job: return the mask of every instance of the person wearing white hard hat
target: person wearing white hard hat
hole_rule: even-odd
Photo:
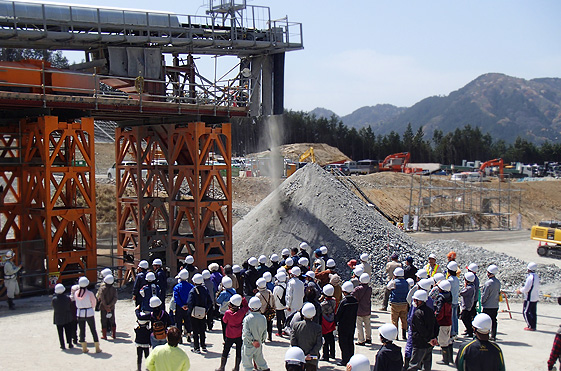
[[[79,335],[79,340],[82,346],[82,353],[88,353],[87,344],[85,340],[85,328],[87,324],[93,336],[96,353],[101,353],[98,336],[95,325],[94,310],[97,301],[95,295],[88,289],[89,281],[85,276],[79,277],[79,290],[73,294],[73,298],[76,304],[78,324],[80,330]]]
[[[524,294],[523,311],[523,315],[527,325],[523,330],[530,331],[535,331],[537,327],[537,304],[539,300],[540,280],[536,272],[537,268],[537,264],[531,261],[527,266],[527,275],[525,283],[523,287],[516,290],[516,294]]]
[[[310,260],[310,256],[309,255],[308,250],[311,250],[310,246],[305,242],[301,242],[299,246],[299,251],[298,253],[299,257],[304,257],[308,259],[308,261]]]
[[[351,357],[346,365],[346,370],[349,371],[370,371],[370,363],[368,357],[362,354],[356,354]]]
[[[322,300],[320,305],[322,313],[322,318],[321,322],[323,341],[323,355],[321,359],[323,361],[329,361],[329,358],[335,359],[335,341],[334,332],[336,328],[335,316],[335,312],[337,304],[334,296],[334,286],[330,284],[326,284],[323,288],[323,293]]]
[[[188,305],[187,303],[190,291],[192,290],[193,286],[189,281],[190,275],[188,271],[184,268],[179,273],[180,282],[175,285],[173,289],[173,298],[176,305],[175,316],[175,321],[179,330],[184,332],[188,342],[191,342],[191,333],[192,331],[190,314],[188,310]]]
[[[157,296],[152,296],[150,299],[150,306],[152,310],[149,314],[150,314],[151,327],[152,331],[150,338],[150,342],[152,349],[160,345],[166,344],[167,340],[166,335],[167,330],[171,324],[171,318],[169,314],[163,309],[161,299]]]
[[[216,289],[214,283],[212,279],[212,275],[209,270],[206,269],[201,272],[204,281],[204,285],[207,289],[212,302],[211,306],[208,311],[206,318],[208,331],[212,331],[217,312],[216,295],[217,294]]]
[[[286,260],[290,258],[290,250],[286,248],[284,248],[281,252],[281,257],[280,264],[281,266],[285,266],[286,264]]]
[[[194,257],[191,255],[187,255],[184,261],[184,264],[182,269],[186,269],[189,273],[189,280],[188,278],[189,283],[193,284],[192,279],[195,274],[200,273],[200,271],[198,267],[194,265]]]
[[[363,271],[371,276],[372,274],[372,266],[370,263],[370,254],[366,253],[362,253],[360,256],[360,264],[362,264],[363,270]]]
[[[232,285],[232,280],[229,276],[224,276],[218,288],[218,292],[216,302],[219,307],[218,311],[222,327],[223,340],[226,341],[226,325],[223,320],[223,317],[229,307],[229,301],[232,296],[237,294]]]
[[[269,267],[269,271],[272,275],[276,274],[277,270],[281,267],[280,260],[279,256],[276,254],[271,254],[271,255],[269,259],[271,262],[271,266]]]
[[[151,333],[150,322],[150,314],[148,313],[140,312],[140,309],[136,311],[137,325],[134,329],[135,335],[134,342],[136,346],[137,354],[137,371],[142,371],[142,358],[147,358],[149,354],[150,348],[150,337]]]
[[[244,274],[244,296],[249,297],[254,296],[257,291],[256,280],[261,277],[257,269],[259,264],[258,259],[254,257],[250,257],[247,261],[247,266],[246,270]]]
[[[471,340],[460,347],[455,363],[457,370],[462,371],[476,370],[481,371],[505,371],[504,357],[501,348],[495,343],[489,341],[489,334],[492,324],[491,318],[486,313],[480,313],[474,319],[472,325],[475,336],[475,340]]]
[[[487,269],[487,274],[488,280],[484,283],[481,296],[481,300],[482,312],[490,316],[493,322],[492,329],[490,335],[490,339],[494,341],[496,340],[497,326],[498,328],[497,317],[499,306],[499,300],[501,288],[501,283],[496,276],[499,270],[496,265],[492,264]]]
[[[140,309],[145,312],[151,312],[152,310],[150,306],[150,299],[152,296],[156,296],[160,297],[160,287],[156,283],[156,275],[152,272],[148,272],[145,277],[146,283],[140,291],[140,297],[142,298],[140,306]]]
[[[403,357],[401,352],[401,348],[394,344],[392,340],[397,340],[398,331],[397,327],[392,324],[384,324],[378,329],[382,346],[377,353],[375,359],[374,371],[395,370],[401,371],[403,366]]]
[[[239,283],[237,278],[233,271],[233,267],[229,264],[226,264],[224,267],[224,277],[229,277],[232,281],[232,287],[236,292],[237,293],[238,291]]]
[[[143,260],[139,262],[137,269],[135,280],[133,286],[133,294],[132,299],[135,303],[135,307],[141,305],[143,298],[140,293],[142,289],[146,284],[146,275],[148,271],[149,265],[148,261]]]
[[[342,289],[344,297],[342,301],[340,302],[336,312],[335,318],[338,330],[339,346],[341,350],[342,357],[341,362],[337,365],[345,366],[349,361],[354,352],[354,334],[356,326],[356,321],[358,310],[358,301],[352,294],[354,287],[353,283],[351,281],[347,281],[342,284]]]
[[[480,281],[477,274],[478,270],[478,265],[474,263],[470,263],[466,268],[468,272],[472,272],[473,273],[475,277],[474,284],[476,291],[476,305],[480,306],[481,293],[480,290]]]
[[[412,305],[412,297],[415,292],[419,289],[419,283],[422,279],[426,279],[428,277],[426,271],[422,270],[424,269],[420,269],[416,272],[415,277],[415,283],[410,289],[407,296],[407,301],[410,306]]]
[[[452,299],[450,291],[451,287],[451,283],[447,280],[441,280],[436,287],[439,291],[439,292],[434,302],[434,311],[439,328],[438,341],[441,348],[442,360],[436,363],[440,364],[448,365],[453,362],[453,341],[450,336],[452,323]]]
[[[6,287],[8,300],[8,306],[10,310],[14,310],[15,306],[13,300],[17,294],[18,296],[20,292],[19,284],[17,280],[17,276],[18,272],[22,269],[22,265],[17,265],[13,262],[15,255],[12,250],[8,250],[6,254],[6,260],[4,264],[4,286]]]
[[[302,349],[295,347],[290,347],[285,354],[285,369],[288,371],[304,371],[306,363],[306,357]]]
[[[245,269],[244,269],[239,265],[235,265],[233,266],[232,267],[232,272],[236,279],[237,279],[237,283],[238,287],[236,288],[236,292],[240,295],[244,296],[244,289]]]
[[[255,296],[260,299],[261,303],[261,307],[260,311],[265,317],[267,321],[267,328],[268,340],[272,342],[272,334],[273,320],[276,314],[274,299],[272,292],[267,288],[267,281],[262,277],[257,280],[257,285],[258,291]]]
[[[309,269],[309,259],[306,257],[300,257],[298,260],[298,265],[300,268],[302,272],[302,274],[305,274]]]
[[[390,261],[386,265],[385,271],[388,277],[388,283],[392,281],[395,277],[394,274],[394,270],[399,267],[402,267],[399,261],[399,257],[397,253],[393,253],[390,257]],[[386,288],[384,292],[384,297],[382,305],[379,310],[383,311],[387,311],[387,308],[389,301],[391,290]]]
[[[102,339],[107,340],[107,332],[110,331],[114,340],[116,337],[115,306],[118,299],[118,294],[116,289],[113,284],[115,278],[111,275],[107,275],[104,279],[96,295],[97,300],[99,304],[101,324],[102,328]]]
[[[275,303],[277,331],[275,335],[281,337],[283,334],[283,330],[285,326],[286,318],[286,292],[287,286],[286,282],[287,276],[285,272],[280,272],[276,274],[275,285],[273,291],[273,295]]]
[[[73,315],[71,311],[71,300],[65,293],[66,289],[65,286],[59,283],[55,286],[54,293],[52,300],[52,306],[54,311],[53,320],[54,324],[56,325],[61,349],[66,349],[64,339],[64,334],[66,335],[66,339],[68,344],[68,348],[73,348],[73,342],[72,325]]]
[[[267,337],[267,319],[260,313],[261,305],[261,300],[256,297],[252,297],[248,303],[250,312],[243,318],[242,331],[242,364],[245,371],[251,371],[256,369],[261,371],[265,370],[269,370],[267,363],[263,356],[263,346]]]
[[[371,315],[371,305],[372,289],[369,284],[370,282],[370,275],[366,273],[362,273],[359,278],[360,284],[353,289],[352,295],[357,299],[358,303],[357,317],[356,322],[358,342],[355,344],[363,346],[372,342],[371,329],[371,323],[370,319]]]
[[[102,278],[104,278],[109,275],[112,275],[112,270],[109,268],[104,268],[100,273]]]
[[[315,273],[311,270],[310,270],[304,275],[305,279],[305,289],[310,288],[314,290],[315,292],[315,300],[318,301],[321,295],[321,291],[322,291],[320,287],[317,283],[315,277],[316,277]]]
[[[301,312],[303,319],[295,323],[292,328],[290,342],[291,346],[296,346],[302,349],[306,357],[306,370],[314,371],[317,370],[320,350],[322,343],[322,327],[312,319],[316,316],[316,307],[311,303],[305,303],[302,308]]]
[[[354,287],[356,287],[360,285],[360,277],[364,272],[363,266],[359,264],[353,269],[350,281],[353,283]]]
[[[404,276],[404,268],[398,267],[393,271],[394,279],[389,282],[386,287],[390,292],[391,320],[393,324],[397,329],[401,320],[402,339],[406,341],[408,308],[407,295],[410,290],[409,285]]]
[[[191,313],[191,319],[190,317],[193,333],[193,347],[192,351],[200,354],[201,350],[206,352],[206,336],[205,332],[207,324],[205,320],[206,316],[209,312],[213,304],[213,301],[207,288],[204,283],[203,275],[198,273],[193,276],[193,282],[196,286],[189,293],[187,304],[189,313]]]
[[[460,283],[457,265],[455,261],[453,262],[449,262],[447,267],[448,269],[448,276],[447,280],[450,282],[451,286],[450,292],[452,300],[451,304],[452,306],[452,321],[451,330],[450,334],[452,338],[456,337],[458,335],[459,319],[458,315],[459,311],[459,303]],[[456,269],[449,269],[454,268]]]
[[[332,259],[328,259],[325,264],[325,269],[321,271],[318,269],[315,270],[315,276],[316,280],[320,287],[322,287],[329,283],[331,275],[336,274],[336,268],[335,270],[336,265],[335,261]]]
[[[287,284],[286,295],[287,317],[298,311],[302,308],[305,290],[304,282],[300,279],[301,271],[299,267],[293,267],[290,271],[292,277]]]
[[[437,338],[439,330],[438,325],[433,310],[426,305],[428,298],[427,292],[423,290],[417,290],[413,296],[413,301],[415,308],[411,322],[412,352],[408,370],[419,370],[423,368],[426,370],[431,370],[432,364],[432,353],[433,347],[437,345]]]
[[[425,265],[423,269],[427,272],[428,277],[432,277],[437,273],[442,273],[442,269],[439,264],[436,263],[436,255],[432,253],[430,254],[429,255],[428,260],[429,262]]]
[[[475,279],[474,273],[468,272],[464,274],[464,286],[460,292],[460,308],[461,310],[460,317],[465,327],[465,331],[462,335],[466,335],[469,337],[473,337],[473,330],[471,324],[476,312],[475,303],[475,288],[473,283]]]
[[[167,286],[167,273],[163,267],[163,263],[161,259],[155,258],[152,263],[153,271],[156,277],[156,284],[160,287],[160,292],[159,296],[162,302],[162,309],[166,310],[165,309],[165,299],[167,292],[168,287]],[[159,242],[161,245],[161,241],[156,241]]]
[[[215,370],[218,371],[224,371],[226,365],[230,350],[235,343],[236,347],[236,353],[234,370],[239,370],[242,356],[242,323],[245,316],[249,309],[248,304],[245,298],[238,294],[234,294],[229,300],[228,308],[224,314],[222,321],[226,325],[225,332],[225,340],[222,354],[220,367]]]

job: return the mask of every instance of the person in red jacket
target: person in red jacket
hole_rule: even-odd
[[[442,280],[437,285],[439,292],[434,302],[435,314],[437,322],[439,326],[438,342],[441,348],[442,357],[443,357],[442,361],[437,361],[437,364],[441,364],[448,365],[453,362],[453,340],[451,340],[452,310],[452,297],[450,292],[451,288],[451,283],[447,280]]]
[[[224,313],[223,320],[226,326],[225,332],[226,338],[221,358],[221,362],[220,367],[215,371],[224,371],[226,365],[230,350],[235,343],[236,347],[236,354],[234,370],[238,370],[241,362],[242,340],[242,324],[245,316],[249,309],[248,304],[245,298],[238,294],[234,294],[229,301],[229,309]]]
[[[561,363],[561,324],[558,330],[554,339],[554,340],[549,359],[547,363],[548,365],[548,370],[554,370],[554,365],[559,358]]]

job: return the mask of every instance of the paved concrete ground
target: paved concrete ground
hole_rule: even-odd
[[[133,329],[135,325],[133,306],[130,300],[119,300],[116,311],[118,334],[117,340],[101,341],[102,354],[83,354],[76,348],[64,351],[59,349],[56,327],[52,323],[52,313],[49,296],[44,296],[16,300],[18,310],[8,311],[6,303],[0,303],[0,327],[2,331],[0,338],[1,359],[0,370],[30,370],[35,369],[46,370],[134,370],[136,366],[136,354]],[[502,347],[508,370],[545,370],[554,335],[561,321],[561,306],[550,304],[538,304],[538,331],[531,333],[522,330],[525,326],[521,313],[521,304],[517,303],[513,305],[513,319],[509,319],[508,313],[499,313],[499,325],[498,344]],[[214,370],[219,364],[222,342],[218,321],[214,330],[208,337],[209,352],[205,355],[192,354],[188,345],[181,346],[187,353],[191,361],[191,370],[203,371]],[[275,338],[273,342],[264,345],[265,357],[272,371],[284,370],[283,358],[289,342],[285,339]],[[370,347],[356,347],[356,351],[367,355],[372,363],[379,345],[378,336],[375,330],[373,337],[375,343]],[[375,329],[381,324],[389,321],[389,313],[374,311],[372,324]],[[320,362],[320,370],[345,370],[332,362]],[[434,350],[433,370],[452,370],[453,368],[434,364],[440,357],[439,350]],[[87,333],[87,339],[92,352],[93,346],[91,334]],[[227,370],[231,369],[234,355],[232,351]],[[403,348],[405,343],[399,340],[397,344]],[[380,303],[374,303],[372,308],[378,308]],[[455,346],[456,352],[460,343],[456,342]],[[337,358],[341,354],[337,346]],[[506,309],[503,302],[501,309]]]

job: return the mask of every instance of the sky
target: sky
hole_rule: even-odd
[[[469,1],[449,0],[379,0],[338,2],[326,0],[246,0],[249,5],[270,6],[272,20],[288,16],[289,21],[303,23],[304,50],[287,53],[285,69],[285,109],[309,111],[317,107],[327,108],[342,116],[348,114],[361,107],[387,103],[408,108],[428,96],[445,95],[459,89],[482,74],[493,72],[528,79],[543,77],[561,77],[561,0],[473,0]],[[165,11],[181,14],[204,15],[209,1],[185,1],[171,0],[158,2],[145,0],[73,0],[64,3],[119,7],[134,9]]]

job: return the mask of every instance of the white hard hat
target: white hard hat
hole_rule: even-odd
[[[527,269],[534,272],[535,271],[536,271],[538,267],[536,263],[535,262],[531,262],[527,265]]]
[[[478,265],[475,263],[470,263],[467,268],[469,270],[473,272],[477,272],[478,270]]]
[[[458,270],[458,266],[457,262],[453,261],[450,261],[447,265],[447,269],[454,272]]]
[[[255,311],[260,310],[261,306],[261,300],[255,296],[251,298],[248,304],[250,310]]]
[[[428,279],[423,279],[418,282],[419,287],[426,291],[430,290],[434,282],[432,279],[426,278]]]
[[[305,303],[302,308],[301,312],[304,317],[309,319],[313,318],[316,314],[316,310],[315,306],[311,303]]]
[[[224,276],[221,281],[223,287],[227,289],[232,288],[233,283],[231,278],[227,276]]]
[[[158,258],[154,260],[152,264],[153,265],[155,265],[162,266],[163,264],[161,259]]]
[[[212,263],[208,265],[208,269],[210,272],[214,272],[218,271],[220,267],[219,264],[218,264],[214,262],[215,263]]]
[[[310,270],[306,272],[305,276],[311,278],[311,279],[315,279],[315,273],[312,271]]]
[[[298,347],[293,346],[288,349],[285,354],[285,362],[289,364],[303,364],[307,361],[305,359],[306,357],[302,349]]]
[[[360,260],[364,262],[367,262],[370,256],[368,253],[362,253],[360,256]]]
[[[160,298],[157,296],[152,296],[150,299],[149,304],[151,308],[156,308],[160,306],[161,306],[162,303]]]
[[[8,250],[5,255],[6,255],[6,258],[9,259],[13,258],[14,254],[15,253],[11,250]]]
[[[438,282],[445,279],[445,275],[441,273],[436,273],[432,278],[435,283],[439,283]]]
[[[185,263],[188,264],[193,264],[194,262],[194,257],[190,255],[185,258]]]
[[[415,283],[413,279],[411,278],[407,278],[407,280],[406,280],[410,288],[411,287],[415,284]]]
[[[309,262],[308,258],[304,257],[302,257],[298,260],[298,264],[302,266],[308,266]]]
[[[264,272],[262,277],[267,281],[265,282],[271,282],[272,280],[272,274],[268,271],[266,272]]]
[[[351,281],[347,281],[343,283],[342,287],[342,291],[347,293],[351,293],[354,289],[354,286],[352,282]]]
[[[85,277],[83,276],[79,278],[78,283],[81,288],[86,288],[89,284],[89,280]]]
[[[237,307],[241,306],[243,300],[241,295],[237,294],[235,294],[229,299],[229,303]]]
[[[285,263],[288,267],[292,267],[294,264],[294,260],[291,258],[287,258],[289,259],[286,259]]]
[[[428,277],[428,276],[427,272],[423,269],[419,269],[416,273],[415,275],[420,279],[427,279]]]
[[[430,259],[433,258],[431,259],[436,259],[436,255],[434,253],[430,253],[432,254],[429,254],[428,258]]]
[[[179,273],[179,278],[182,280],[188,280],[189,278],[189,273],[186,269],[182,269]]]
[[[293,267],[290,271],[292,275],[293,275],[297,277],[299,277],[301,274],[301,269],[298,267]]]
[[[451,285],[450,281],[446,280],[443,280],[438,283],[438,287],[444,291],[449,292],[451,289]]]
[[[235,274],[240,273],[241,271],[241,267],[238,265],[234,265],[232,268],[232,272]]]
[[[492,264],[488,266],[487,271],[491,274],[495,275],[498,274],[499,270],[498,266],[494,265],[496,264]]]
[[[358,277],[364,273],[364,268],[363,270],[362,266],[357,266],[353,271],[354,275]]]
[[[275,277],[276,277],[277,280],[281,282],[285,282],[287,277],[286,278],[286,273],[282,272],[278,272],[280,273],[277,273]]]
[[[472,326],[477,329],[478,333],[486,334],[490,332],[492,325],[492,320],[490,316],[488,314],[484,313],[479,313],[481,314],[476,315],[473,321],[472,322]]]
[[[290,254],[290,253],[289,249],[286,248],[282,250],[281,255],[284,256],[289,256]]]
[[[198,273],[194,275],[192,279],[193,283],[197,285],[203,284],[204,280],[203,275]]]
[[[278,255],[276,254],[272,254],[270,257],[271,262],[278,262],[280,259]]]
[[[309,249],[309,245],[305,242],[301,242],[303,243],[300,243],[299,248],[302,249]]]
[[[266,287],[266,283],[267,283],[265,279],[264,278],[260,278],[256,280],[256,283],[257,287],[261,288],[265,288]]]
[[[334,259],[328,259],[326,263],[326,267],[329,268],[333,268],[337,265],[336,264]]]
[[[464,277],[466,281],[470,282],[474,282],[475,278],[475,276],[472,272],[468,272],[464,274]]]
[[[264,255],[260,255],[258,259],[258,262],[261,264],[265,264],[267,261],[267,257]]]
[[[286,268],[281,266],[281,268],[280,266],[277,270],[277,274],[283,272],[281,273],[285,273],[286,275],[287,271]]]
[[[414,299],[421,301],[426,302],[428,298],[428,295],[426,291],[422,290],[418,290],[414,293],[413,298]]]
[[[207,280],[211,278],[211,274],[209,270],[203,270],[202,273],[201,273],[204,280]]]
[[[100,272],[103,278],[104,277],[105,277],[111,274],[112,274],[112,272],[110,268],[106,268],[104,269]]]
[[[354,354],[349,361],[346,366],[346,370],[349,371],[370,371],[370,363],[368,359],[365,355],[361,354]]]
[[[370,282],[370,275],[367,273],[362,273],[359,279],[362,284],[366,284]]]
[[[320,249],[320,250],[322,254],[323,255],[327,254],[328,250],[329,249],[325,246],[321,246]]]
[[[146,269],[150,268],[149,267],[149,265],[148,261],[144,260],[140,261],[138,266],[141,268]]]
[[[59,284],[56,285],[54,291],[57,294],[62,294],[64,293],[66,289],[64,285],[59,283]]]
[[[323,288],[323,293],[327,296],[333,296],[334,292],[334,288],[333,285],[329,284],[326,284]]]
[[[146,281],[151,282],[155,280],[156,278],[155,274],[152,272],[148,272],[145,277]]]
[[[402,277],[404,276],[404,272],[403,268],[399,267],[397,267],[397,269],[396,267],[393,273],[395,274],[393,275],[397,277]]]
[[[105,281],[103,282],[109,285],[112,285],[114,282],[114,276],[112,275],[107,275],[108,276],[105,276],[103,281]]]
[[[398,331],[398,329],[394,325],[390,323],[383,324],[385,325],[380,326],[378,330],[381,337],[388,340],[392,341],[397,339]]]
[[[253,257],[250,257],[248,260],[248,264],[255,267],[258,266],[259,262],[258,262],[257,258]]]

